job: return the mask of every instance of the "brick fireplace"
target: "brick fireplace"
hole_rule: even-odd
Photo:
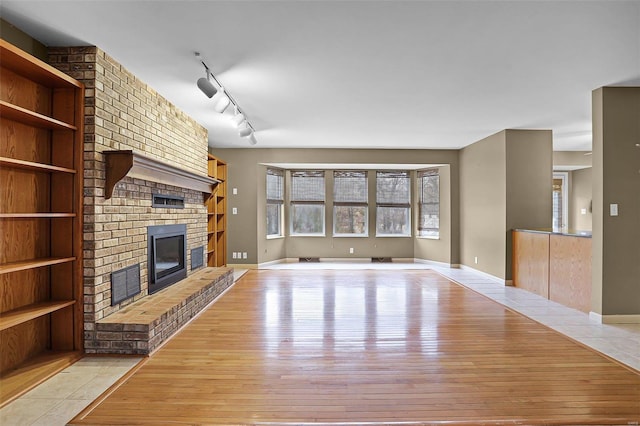
[[[114,338],[97,330],[96,324],[100,321],[148,295],[148,257],[147,230],[149,226],[186,224],[186,246],[187,265],[192,265],[191,250],[206,246],[207,228],[207,210],[202,192],[145,180],[126,177],[116,184],[111,198],[105,198],[105,150],[132,150],[154,159],[202,176],[207,176],[208,135],[205,129],[133,75],[98,47],[55,47],[49,49],[49,63],[85,84],[84,171],[84,344],[86,353],[138,353],[136,343]],[[112,305],[111,274],[136,265],[140,268],[140,293]],[[179,209],[152,206],[152,194],[160,194],[184,199],[184,207]],[[193,259],[195,264],[204,263],[203,259]]]

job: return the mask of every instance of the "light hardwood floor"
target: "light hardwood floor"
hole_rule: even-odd
[[[408,271],[404,270],[274,271],[250,271],[213,305],[166,344],[120,386],[74,419],[71,424],[159,424],[364,423],[387,424],[397,422],[415,423],[568,424],[623,424],[640,421],[640,374],[570,340],[557,333],[431,271]]]

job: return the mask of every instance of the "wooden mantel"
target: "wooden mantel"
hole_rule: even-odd
[[[105,151],[106,167],[105,199],[111,198],[113,193],[113,189],[118,182],[126,176],[199,191],[207,193],[212,193],[214,186],[221,181],[207,176],[195,174],[191,172],[142,155],[131,150],[120,150],[118,151]]]

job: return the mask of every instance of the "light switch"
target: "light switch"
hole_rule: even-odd
[[[610,216],[618,216],[618,204],[610,204]]]
[[[232,208],[232,213],[233,215],[237,215],[237,208],[235,207]]]
[[[586,208],[582,208],[581,210],[581,214],[584,215],[588,214],[587,213],[587,209]]]
[[[238,194],[238,190],[237,188],[233,188],[232,191],[233,195],[237,195]]]

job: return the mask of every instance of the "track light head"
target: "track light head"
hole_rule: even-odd
[[[239,129],[239,135],[242,137],[247,137],[252,135],[253,134],[253,130],[250,127],[246,126]]]
[[[226,94],[222,86],[216,95],[213,100],[214,104],[213,109],[219,113],[223,113],[230,104],[230,98]]]
[[[207,74],[207,78],[203,77],[197,80],[197,84],[200,89],[208,98],[212,98],[218,91],[214,85],[211,82],[208,77],[208,72]]]
[[[233,124],[234,123],[237,128],[241,127],[241,126],[245,120],[245,118],[244,114],[237,112],[236,113],[232,119]]]
[[[249,136],[249,141],[250,145],[255,145],[257,144],[257,140],[254,133],[251,133],[250,138]]]

